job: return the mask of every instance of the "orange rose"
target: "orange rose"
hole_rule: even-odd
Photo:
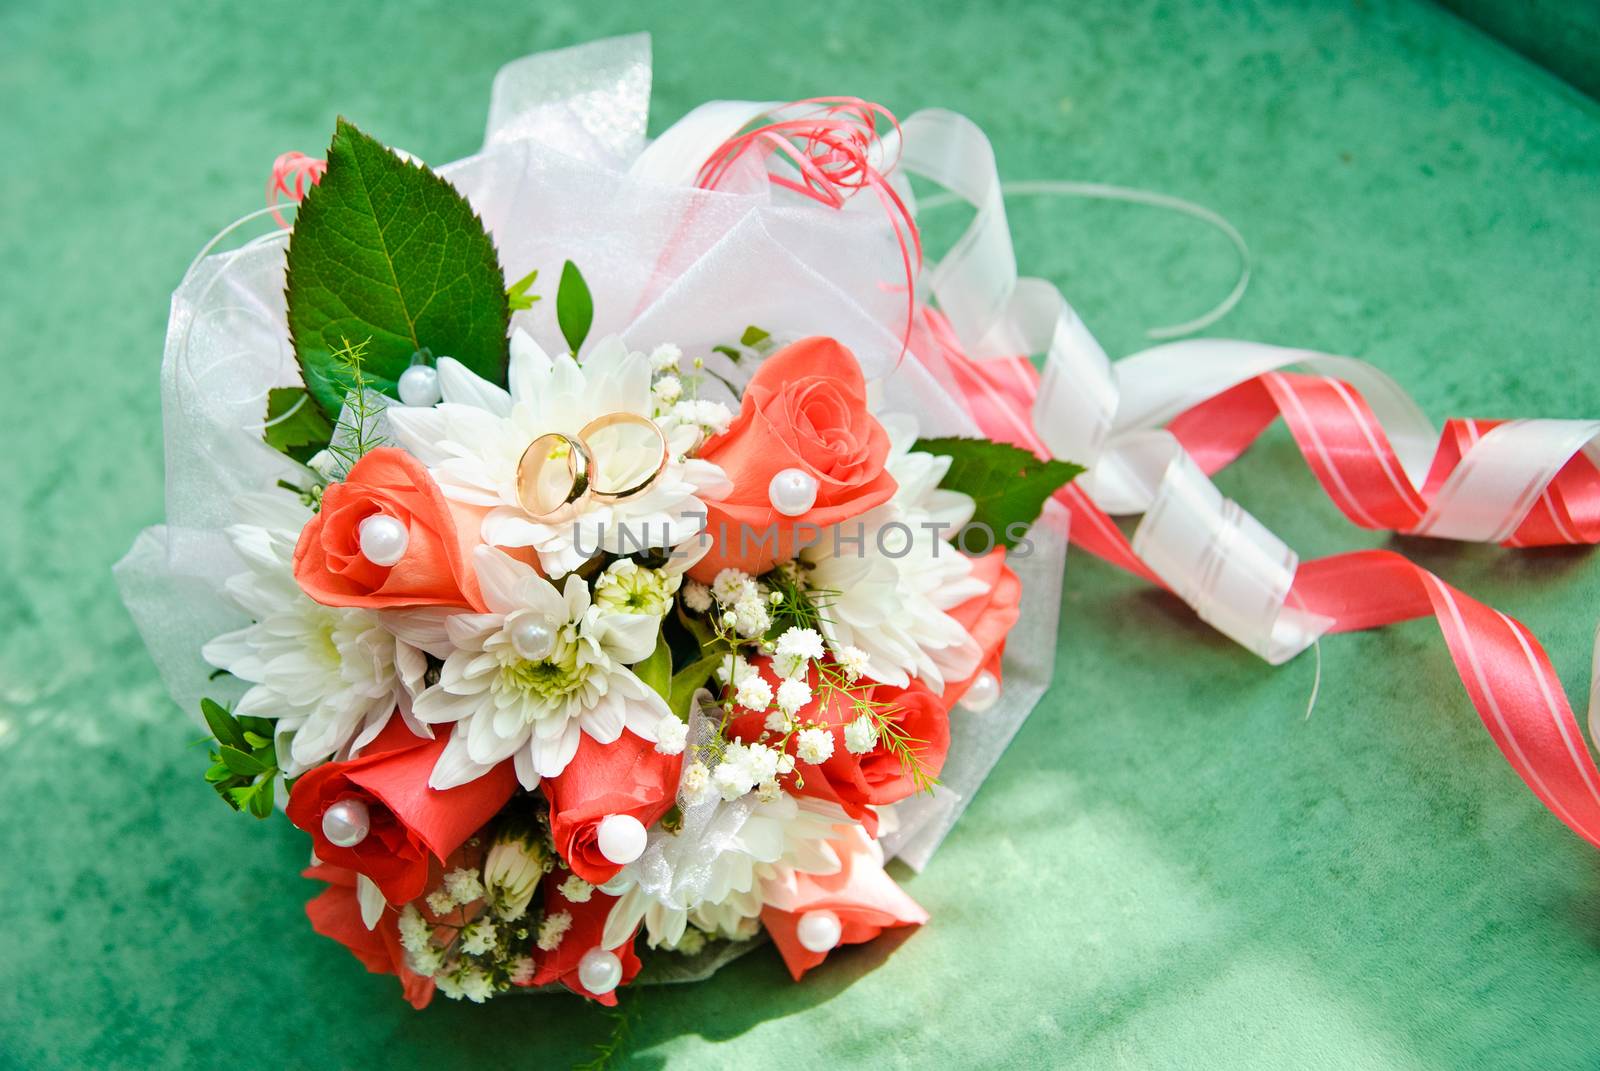
[[[765,886],[761,919],[796,982],[829,954],[808,949],[798,940],[801,921],[808,912],[828,911],[841,923],[837,947],[871,941],[886,929],[925,923],[929,915],[883,871],[883,851],[859,826],[832,843],[842,863],[839,872],[826,875],[801,874],[789,871]]]
[[[798,549],[820,529],[849,520],[890,499],[897,485],[884,468],[890,445],[887,433],[867,409],[865,380],[853,354],[832,338],[814,337],[791,344],[766,359],[745,390],[739,414],[726,432],[707,443],[700,456],[722,468],[735,488],[724,500],[708,503],[708,529],[716,544],[689,575],[709,583],[722,568],[733,567],[755,575],[794,557]],[[818,488],[815,504],[801,516],[788,517],[773,509],[768,488],[775,474],[793,467],[814,478]]]
[[[985,671],[991,672],[997,681],[1001,680],[1001,662],[1007,636],[1018,620],[1021,585],[1019,578],[1005,563],[1005,549],[995,548],[988,554],[973,561],[972,577],[990,585],[987,593],[970,599],[949,610],[948,614],[965,628],[977,643],[982,653],[982,660],[971,675],[961,681],[947,681],[941,697],[948,711],[962,698],[978,675]]]
[[[355,871],[321,862],[303,871],[302,876],[328,882],[330,886],[307,904],[305,910],[315,932],[344,944],[371,973],[397,975],[402,985],[405,999],[419,1011],[431,1001],[435,988],[434,980],[411,971],[399,935],[397,911],[385,908],[376,928],[369,929],[363,921],[356,888],[357,876]]]
[[[560,775],[542,779],[540,786],[550,803],[550,829],[556,849],[575,874],[594,885],[601,885],[613,879],[622,868],[599,852],[598,827],[608,815],[627,814],[649,827],[673,807],[683,757],[659,754],[652,744],[628,732],[609,745],[599,745],[587,734],[582,734],[576,755]]]
[[[319,513],[303,529],[294,553],[294,573],[298,584],[313,599],[328,606],[380,608],[437,605],[478,607],[481,599],[470,555],[478,533],[475,525],[458,526],[443,494],[420,461],[398,448],[386,447],[373,450],[355,462],[344,481],[326,488]],[[407,539],[403,556],[392,566],[378,566],[360,552],[360,523],[381,512],[405,525]]]

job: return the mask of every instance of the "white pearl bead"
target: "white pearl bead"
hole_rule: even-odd
[[[539,662],[548,658],[554,650],[556,637],[554,629],[547,618],[537,615],[529,615],[521,618],[513,624],[510,633],[512,646],[519,656],[530,662]]]
[[[422,407],[432,406],[440,401],[441,393],[437,371],[433,366],[422,364],[409,366],[400,376],[397,385],[400,398],[404,405]]]
[[[370,830],[370,814],[367,804],[359,799],[352,798],[336,801],[323,812],[321,826],[324,837],[337,847],[348,848],[356,846],[366,838]]]
[[[813,476],[797,468],[787,468],[778,472],[769,483],[769,501],[773,508],[785,516],[796,517],[807,513],[815,504],[818,492],[818,482]]]
[[[825,953],[836,947],[842,936],[842,922],[834,911],[825,909],[809,911],[802,915],[797,926],[797,937],[802,947],[814,953]]]
[[[624,814],[609,815],[600,822],[597,832],[597,842],[601,854],[613,864],[625,865],[637,860],[643,853],[647,844],[647,834],[645,828],[636,817]]]
[[[961,706],[974,713],[982,713],[993,707],[1000,697],[1001,691],[1000,683],[990,671],[983,671],[973,681],[960,700]]]
[[[578,967],[579,980],[584,989],[597,996],[611,992],[622,982],[623,967],[619,958],[612,952],[597,947],[589,950],[581,958]]]
[[[386,567],[395,565],[405,556],[410,536],[405,525],[397,519],[383,513],[375,513],[361,521],[358,527],[358,539],[362,555],[375,565]]]

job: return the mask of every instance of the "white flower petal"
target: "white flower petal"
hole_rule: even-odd
[[[429,777],[429,787],[441,791],[467,784],[490,771],[494,766],[475,763],[468,757],[464,733],[453,733],[436,763]]]
[[[503,417],[511,412],[511,400],[509,394],[503,389],[481,378],[452,357],[440,357],[436,364],[441,394],[444,403],[470,405]]]

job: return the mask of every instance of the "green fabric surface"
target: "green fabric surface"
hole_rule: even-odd
[[[495,68],[527,52],[644,27],[655,33],[654,131],[706,98],[859,94],[903,113],[934,104],[967,113],[989,132],[1006,175],[1112,181],[1190,197],[1222,211],[1252,242],[1256,278],[1242,306],[1210,332],[1362,356],[1400,378],[1430,415],[1600,417],[1594,342],[1600,323],[1600,107],[1437,7],[1409,2],[860,4],[613,3],[219,5],[122,2],[0,5],[0,150],[8,169],[0,238],[4,524],[0,533],[0,844],[7,923],[0,941],[0,1067],[560,1067],[582,1058],[610,1023],[574,998],[524,997],[478,1007],[441,1000],[422,1014],[304,922],[306,837],[229,813],[203,783],[199,730],[169,702],[118,599],[108,567],[163,509],[157,373],[169,295],[194,252],[220,225],[257,206],[272,157],[289,148],[320,152],[338,112],[430,160],[450,160],[477,147]],[[1324,641],[1320,700],[1307,719],[1313,656],[1273,669],[1202,626],[1177,603],[1077,552],[1069,561],[1056,683],[925,874],[902,876],[934,921],[912,936],[841,953],[797,987],[766,949],[699,985],[641,992],[630,1067],[1579,1067],[1600,1065],[1600,858],[1539,805],[1491,745],[1430,621]],[[1306,556],[1388,543],[1536,631],[1575,698],[1586,693],[1600,573],[1587,550],[1519,552],[1400,539],[1354,530],[1322,495],[1280,426],[1219,482]],[[1197,315],[1230,285],[1231,252],[1200,224],[1142,208],[1076,202],[1016,203],[1012,214],[1023,271],[1057,280],[1114,356],[1141,348],[1143,327]]]
[[[1600,99],[1600,3],[1595,0],[1437,0],[1440,4],[1594,98]]]

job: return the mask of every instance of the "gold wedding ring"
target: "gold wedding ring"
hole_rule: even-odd
[[[521,456],[517,469],[517,494],[522,507],[537,521],[548,524],[557,523],[571,516],[578,505],[590,491],[591,453],[581,434],[577,437],[551,432],[534,439]]]
[[[655,422],[645,417],[630,412],[615,412],[590,421],[577,436],[590,450],[621,466],[617,486],[600,486],[598,482],[591,482],[588,489],[596,498],[608,500],[623,499],[644,491],[665,471],[671,456],[665,436]],[[637,429],[632,433],[640,439],[636,449],[631,446],[619,449],[619,444],[607,444],[604,439],[596,442],[596,437],[613,429]],[[636,454],[637,463],[631,463],[628,453]],[[592,478],[598,481],[597,471]]]

